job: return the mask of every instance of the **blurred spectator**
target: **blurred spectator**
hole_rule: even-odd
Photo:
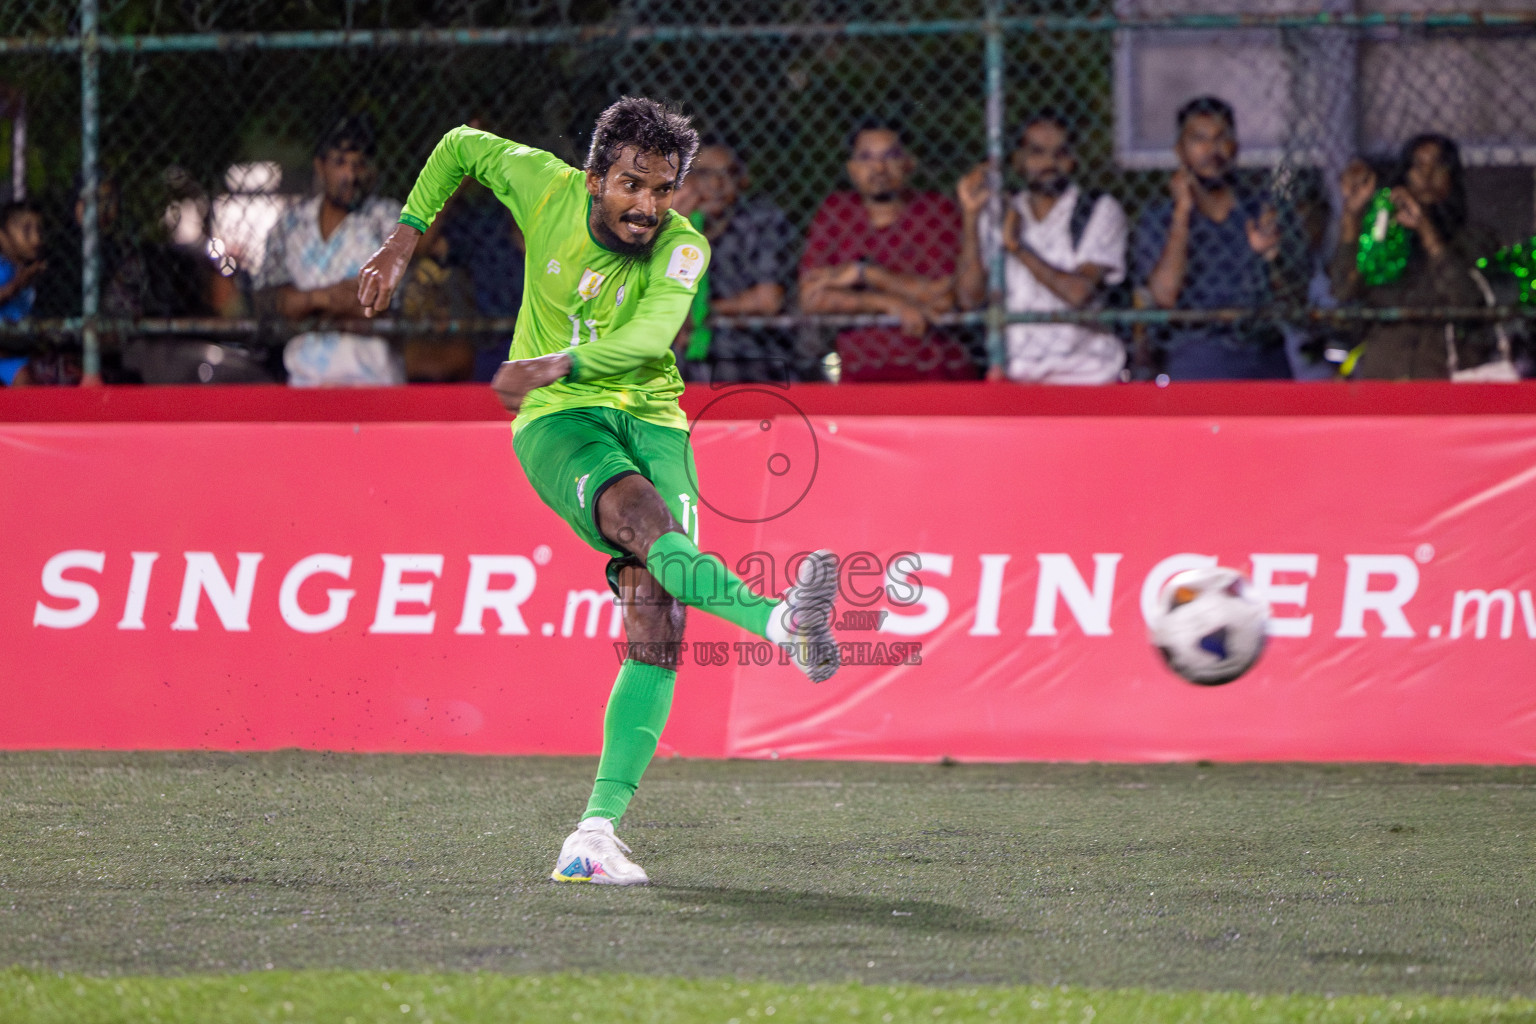
[[[1234,112],[1224,100],[1206,95],[1187,102],[1178,112],[1177,168],[1167,185],[1171,197],[1149,205],[1138,222],[1134,248],[1135,273],[1156,306],[1167,309],[1259,308],[1276,303],[1300,302],[1304,280],[1296,231],[1285,226],[1268,196],[1239,189],[1233,172],[1238,151]],[[1280,329],[1266,324],[1175,326],[1162,333],[1167,375],[1176,380],[1291,377]]]
[[[102,282],[99,309],[104,317],[115,319],[208,317],[220,314],[214,299],[220,279],[215,267],[202,249],[178,244],[167,233],[144,239],[132,237],[121,216],[119,189],[114,179],[103,177],[98,188],[98,229],[102,262]],[[138,382],[148,384],[242,383],[271,382],[274,378],[263,366],[264,351],[244,344],[221,343],[179,335],[103,334],[103,375],[108,382]],[[78,229],[84,222],[84,189],[78,191],[74,217]],[[154,227],[155,232],[168,232],[173,226],[163,220]]]
[[[14,323],[30,315],[36,299],[36,283],[48,268],[43,256],[42,220],[38,210],[26,202],[16,201],[0,206],[0,321]],[[0,356],[0,383],[10,387],[20,373],[26,383],[25,367],[28,361],[26,356]]]
[[[889,381],[935,379],[974,379],[978,372],[966,349],[952,336],[932,326],[931,319],[953,308],[953,279],[960,242],[961,217],[955,202],[941,193],[912,191],[906,185],[915,165],[896,127],[871,120],[855,130],[849,141],[851,154],[846,167],[855,191],[834,193],[823,202],[811,225],[800,269],[801,307],[806,313],[883,314],[901,318],[901,328],[857,328],[840,331],[836,341],[843,381]]]
[[[792,357],[782,332],[706,327],[703,320],[710,314],[772,316],[782,312],[788,284],[794,273],[798,233],[782,210],[764,197],[741,198],[750,181],[747,170],[734,148],[721,139],[706,137],[673,204],[673,209],[694,222],[711,242],[713,257],[699,287],[694,313],[680,335],[682,369],[687,379],[728,382],[790,379]]]
[[[38,210],[26,201],[13,201],[0,206],[0,320],[13,323],[30,315],[36,299],[36,281],[48,269],[43,254],[42,218]]]
[[[125,305],[128,297],[136,298],[146,285],[140,258],[120,218],[120,192],[114,177],[102,176],[97,185],[97,235],[101,263],[99,309],[106,315],[117,315],[115,310]],[[79,265],[82,258],[82,240],[86,193],[82,177],[77,174],[73,187],[72,219],[51,232],[50,248],[55,254],[56,262],[71,268],[69,272],[51,275],[39,290],[37,305],[38,315],[50,317],[80,316],[82,309],[82,283]]]
[[[340,119],[323,135],[315,150],[314,171],[321,194],[290,207],[267,236],[262,266],[255,280],[259,310],[291,319],[362,320],[363,312],[357,301],[356,273],[394,228],[402,205],[396,201],[370,196],[375,140],[370,120],[362,115]],[[403,384],[403,361],[387,342],[379,338],[330,330],[296,335],[285,346],[284,363],[292,386]]]
[[[73,185],[73,216],[66,224],[56,225],[48,232],[53,261],[68,270],[49,274],[39,282],[33,315],[44,318],[79,317],[83,309],[80,267],[86,191],[78,174]],[[119,193],[115,180],[103,176],[97,187],[98,250],[101,270],[98,311],[105,316],[117,315],[111,299],[124,287],[123,280],[139,281],[143,275],[132,261],[135,255],[119,224]],[[76,385],[82,380],[79,340],[49,333],[36,335],[24,369],[11,381],[15,385]],[[122,355],[117,336],[103,333],[101,355],[101,382],[116,383],[138,379],[122,370]]]
[[[1357,262],[1362,230],[1361,215],[1379,188],[1376,174],[1364,161],[1353,161],[1340,177],[1343,200],[1339,243],[1329,270],[1337,300],[1377,308],[1389,307],[1482,306],[1485,300],[1471,273],[1477,259],[1498,249],[1493,231],[1468,222],[1464,170],[1456,142],[1437,134],[1422,134],[1405,144],[1390,183],[1395,219],[1410,235],[1406,265],[1396,280],[1371,286],[1362,281]],[[1366,327],[1351,376],[1377,379],[1448,378],[1448,325],[1442,322],[1375,323]],[[1473,330],[1471,337],[1461,336],[1458,363],[1463,369],[1485,361],[1492,346],[1482,336],[1487,332]]]
[[[1084,310],[1102,299],[1104,288],[1124,282],[1128,227],[1123,209],[1113,197],[1081,190],[1071,179],[1076,167],[1071,129],[1060,114],[1043,110],[1025,123],[1010,163],[1025,180],[1026,190],[1007,199],[1000,244],[1006,251],[1006,307],[1009,312]],[[1099,384],[1117,381],[1126,361],[1124,347],[1118,337],[1098,327],[1071,324],[1016,324],[1007,326],[1005,359],[988,367],[987,379],[1069,384]],[[986,181],[987,165],[981,165],[962,178],[957,187],[965,226],[956,284],[957,300],[964,309],[975,309],[986,303],[988,270],[982,252],[999,241],[999,231],[986,209],[991,194]]]
[[[418,247],[418,258],[411,264],[403,285],[401,312],[405,318],[413,320],[443,320],[468,317],[476,314],[472,278],[450,262],[451,248],[446,232],[431,232]],[[470,380],[474,376],[476,354],[473,341],[465,333],[439,336],[408,336],[401,349],[408,382],[438,383]]]
[[[0,320],[15,322],[34,313],[38,284],[47,268],[43,255],[43,234],[41,213],[26,202],[11,202],[0,208]],[[82,379],[81,359],[77,352],[52,344],[42,344],[26,357],[11,357],[0,368],[0,374],[8,374],[7,385],[14,386],[77,385]]]

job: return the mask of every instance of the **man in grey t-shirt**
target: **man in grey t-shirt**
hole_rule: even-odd
[[[785,214],[767,198],[741,196],[749,181],[746,168],[733,148],[721,139],[705,137],[672,209],[692,219],[711,243],[712,256],[706,276],[707,298],[698,302],[679,339],[679,360],[686,379],[724,382],[790,379],[791,357],[784,333],[769,329],[709,328],[702,322],[707,314],[773,316],[783,311],[787,282],[794,277],[799,236]]]

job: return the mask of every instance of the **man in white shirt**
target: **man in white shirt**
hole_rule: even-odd
[[[1128,227],[1123,208],[1112,196],[1082,191],[1071,179],[1076,167],[1070,127],[1061,115],[1043,110],[1025,122],[1010,165],[1026,182],[1026,190],[1007,199],[1001,241],[1006,253],[1006,307],[1009,312],[1061,311],[1094,308],[1102,303],[1104,291],[1124,282]],[[1124,346],[1115,335],[1097,326],[1062,323],[1009,324],[1005,333],[1005,352],[991,352],[987,379],[1066,384],[1101,384],[1118,380],[1126,359]],[[986,303],[987,268],[982,254],[985,240],[997,238],[997,227],[985,210],[990,196],[986,180],[986,165],[978,166],[960,180],[957,189],[963,215],[962,249],[956,275],[956,296],[962,308],[975,309]]]
[[[365,116],[342,118],[327,131],[315,149],[314,170],[320,193],[290,207],[266,237],[264,262],[254,283],[259,311],[295,320],[318,318],[323,321],[362,320],[364,313],[357,299],[357,276],[362,265],[394,230],[402,204],[370,195],[375,144],[371,124]],[[287,342],[283,355],[290,385],[299,387],[392,385],[405,383],[402,358],[384,339],[334,330],[303,332]]]

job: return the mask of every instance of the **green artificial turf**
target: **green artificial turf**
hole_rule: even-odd
[[[282,754],[0,753],[0,966],[107,976],[217,974],[324,969],[521,974],[580,971],[696,980],[674,990],[714,1000],[698,1019],[725,1019],[719,981],[940,986],[932,998],[980,985],[1389,996],[1536,997],[1536,769],[1357,765],[973,766],[667,761],[655,764],[620,831],[656,883],[642,890],[556,885],[545,876],[588,791],[594,760]],[[522,1000],[534,980],[475,977],[460,984]],[[374,979],[304,977],[314,993]],[[228,992],[228,979],[186,980],[193,989]],[[823,1001],[865,989],[817,989]]]
[[[776,1024],[862,1021],[871,1024],[955,1024],[1023,1021],[1032,1024],[1173,1024],[1301,1022],[1324,1024],[1424,1021],[1536,1021],[1536,1004],[1526,1000],[1295,996],[1031,987],[934,988],[848,984],[790,985],[776,983],[670,979],[631,975],[386,974],[359,972],[276,972],[229,976],[93,978],[12,972],[0,972],[0,1018],[12,1024],[101,1024],[123,1022],[176,1024],[332,1021],[336,1024],[411,1022],[418,1024],[487,1024],[506,1021],[587,1024]]]

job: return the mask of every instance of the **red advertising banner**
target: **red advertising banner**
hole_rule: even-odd
[[[1258,759],[1532,762],[1536,751],[1536,416],[845,416],[801,413],[792,393],[738,388],[696,401],[695,445],[701,473],[701,542],[749,578],[781,585],[796,552],[830,546],[844,557],[841,639],[850,662],[831,682],[814,687],[737,629],[692,611],[687,654],[663,748],[692,756],[1117,760]],[[0,423],[0,746],[595,753],[620,639],[602,576],[603,560],[535,498],[512,458],[504,422]],[[1274,606],[1270,649],[1251,673],[1227,687],[1200,689],[1170,675],[1147,643],[1144,608],[1171,572],[1214,561],[1247,570]]]
[[[611,643],[620,638],[602,571],[605,559],[582,544],[535,496],[514,461],[506,422],[0,425],[0,478],[9,497],[0,507],[0,650],[0,747],[277,748],[498,753],[586,753],[601,744],[601,713],[618,664]],[[720,755],[731,676],[688,672],[679,684],[679,713],[666,742],[691,754]],[[692,636],[709,640],[712,624],[695,621]]]
[[[733,693],[728,748],[733,755],[853,758],[1256,759],[1523,762],[1536,754],[1536,421],[1527,418],[1178,418],[1149,419],[844,420],[827,440],[819,476],[803,508],[820,527],[816,541],[842,552],[916,553],[922,594],[910,608],[892,607],[875,639],[921,641],[921,665],[855,668],[818,688],[782,687],[743,673]],[[1163,581],[1180,569],[1214,562],[1247,570],[1274,606],[1269,649],[1251,673],[1228,686],[1204,689],[1174,679],[1147,645],[1144,613]]]

